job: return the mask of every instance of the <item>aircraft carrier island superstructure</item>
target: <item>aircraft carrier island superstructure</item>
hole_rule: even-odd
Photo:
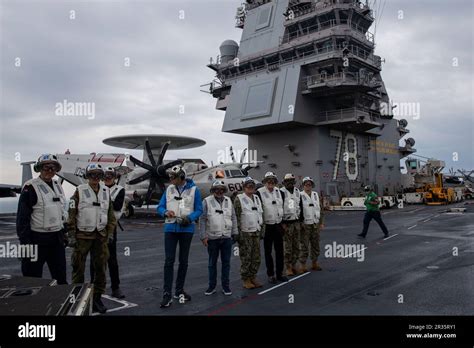
[[[402,138],[408,134],[407,121],[394,119],[392,107],[381,76],[382,59],[374,53],[374,36],[369,30],[375,19],[368,3],[354,0],[253,0],[247,0],[237,11],[237,27],[243,29],[240,45],[231,40],[224,41],[220,47],[220,55],[207,66],[216,72],[216,77],[210,86],[210,91],[217,100],[216,108],[226,112],[222,131],[248,135],[249,154],[256,153],[256,157],[249,160],[265,161],[252,170],[251,175],[260,178],[268,171],[274,171],[281,178],[286,172],[293,172],[297,177],[314,176],[318,188],[335,203],[342,196],[358,195],[363,185],[372,184],[379,194],[393,194],[399,191],[401,182],[400,159],[414,152],[414,140],[410,137],[400,144]]]

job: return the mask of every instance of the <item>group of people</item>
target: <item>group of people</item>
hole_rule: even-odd
[[[87,183],[78,186],[68,204],[62,186],[52,178],[61,170],[61,165],[56,156],[51,154],[41,155],[33,168],[40,176],[25,182],[20,195],[17,216],[17,233],[21,244],[32,244],[38,246],[38,258],[34,261],[28,258],[21,258],[22,275],[30,277],[42,277],[44,264],[47,263],[51,274],[58,284],[67,284],[65,246],[73,248],[71,260],[72,266],[72,283],[84,283],[87,255],[91,255],[91,281],[94,285],[93,302],[93,311],[103,313],[107,310],[101,298],[106,289],[106,269],[108,265],[111,280],[112,296],[119,298],[125,297],[119,288],[120,284],[116,245],[117,241],[117,223],[122,213],[125,195],[125,190],[116,183],[116,173],[112,167],[103,168],[100,164],[89,164],[86,169],[85,176]]]
[[[311,270],[321,271],[318,259],[320,252],[320,232],[324,227],[322,203],[318,194],[314,189],[315,183],[311,177],[305,177],[302,181],[302,190],[297,189],[295,176],[290,173],[285,175],[280,189],[277,177],[273,172],[267,172],[262,181],[263,186],[258,189],[254,179],[247,177],[242,182],[243,192],[231,198],[226,196],[227,188],[223,181],[217,180],[212,183],[210,195],[202,201],[200,192],[192,179],[186,177],[186,172],[182,166],[174,166],[168,170],[170,182],[157,207],[157,214],[165,218],[164,231],[164,243],[165,253],[162,308],[170,307],[174,297],[182,302],[190,301],[191,297],[184,289],[189,253],[196,226],[201,240],[209,255],[208,264],[209,281],[205,295],[215,294],[217,285],[217,260],[221,259],[221,282],[223,295],[231,295],[229,276],[233,246],[236,242],[241,263],[240,274],[244,289],[254,289],[264,286],[256,279],[261,262],[261,241],[262,239],[268,283],[288,282],[288,277],[308,272],[307,258],[311,259]],[[111,280],[112,296],[119,298],[125,297],[120,288],[119,270],[117,259],[117,226],[124,207],[125,189],[117,184],[117,176],[114,168],[91,162],[85,170],[86,183],[79,185],[68,203],[61,185],[53,179],[62,166],[54,154],[46,154],[39,157],[33,168],[40,176],[25,182],[20,195],[17,216],[17,233],[21,244],[33,244],[38,246],[38,258],[34,261],[23,257],[21,268],[24,276],[42,277],[45,262],[57,284],[67,284],[65,246],[72,247],[72,283],[84,283],[87,255],[91,257],[91,281],[94,285],[93,298],[93,310],[104,314],[107,310],[101,299],[106,289],[106,270],[108,265]],[[376,195],[370,187],[366,187],[367,195],[365,203],[367,207],[363,232],[358,236],[365,238],[370,220],[375,218],[387,237],[388,232],[381,219]],[[179,262],[174,295],[172,292],[176,254],[179,246]]]
[[[303,178],[303,191],[297,189],[295,176],[290,173],[285,175],[282,188],[277,187],[278,181],[277,176],[272,172],[267,172],[262,180],[263,186],[257,189],[255,180],[248,176],[242,181],[243,192],[237,195],[234,200],[226,196],[227,188],[223,181],[217,180],[212,183],[210,195],[201,201],[200,193],[192,180],[186,177],[185,170],[178,165],[169,170],[170,183],[157,208],[158,215],[165,217],[165,258],[162,308],[169,307],[175,297],[183,302],[191,300],[191,296],[184,291],[184,287],[191,241],[197,224],[200,239],[208,251],[209,259],[208,263],[209,281],[205,295],[211,295],[217,292],[217,260],[221,258],[221,286],[224,295],[232,295],[229,283],[230,263],[233,243],[238,243],[238,253],[241,262],[240,273],[244,288],[249,289],[259,288],[263,286],[256,278],[261,263],[260,248],[262,238],[268,283],[287,282],[287,277],[308,272],[307,261],[310,255],[312,262],[311,270],[320,271],[322,267],[318,264],[320,231],[324,226],[320,197],[314,190],[315,184],[313,179],[309,177]],[[178,245],[179,247],[179,264],[174,294],[172,294],[173,276],[173,269]]]

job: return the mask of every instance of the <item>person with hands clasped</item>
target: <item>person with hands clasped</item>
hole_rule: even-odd
[[[199,225],[200,229],[200,238],[204,246],[208,248],[209,260],[208,266],[209,272],[209,283],[208,288],[205,292],[206,296],[216,293],[217,277],[217,259],[221,256],[222,269],[221,274],[222,292],[226,295],[232,294],[229,284],[230,266],[230,261],[232,250],[232,243],[238,233],[236,216],[231,199],[225,196],[227,189],[223,181],[216,180],[211,187],[211,195],[205,198],[202,203],[203,207],[203,213],[200,219]]]
[[[161,308],[166,308],[170,306],[173,300],[171,295],[173,280],[176,249],[179,243],[179,263],[174,298],[179,299],[180,304],[191,300],[191,296],[184,291],[184,286],[188,265],[188,257],[194,230],[195,223],[202,214],[202,202],[200,193],[192,179],[186,178],[186,172],[181,166],[177,165],[171,168],[168,172],[171,184],[167,187],[166,191],[162,196],[159,204],[157,208],[157,212],[160,216],[165,217],[164,235],[165,255],[164,276],[163,299],[160,305]]]

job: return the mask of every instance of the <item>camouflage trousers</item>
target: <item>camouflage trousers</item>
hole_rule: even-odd
[[[305,264],[308,258],[310,248],[310,254],[312,261],[317,261],[318,257],[320,254],[320,229],[318,224],[302,224],[302,227],[300,235],[301,248],[300,259],[301,264]]]
[[[77,239],[77,243],[72,254],[71,260],[72,262],[72,283],[84,283],[84,277],[86,265],[87,255],[91,253],[91,262],[93,262],[94,272],[94,294],[104,294],[106,289],[106,271],[107,261],[109,257],[109,252],[106,238],[102,239],[97,238],[95,239]]]
[[[284,228],[284,255],[285,263],[286,267],[293,267],[298,260],[300,253],[300,232],[301,226],[299,222],[290,223],[286,224],[286,228]]]
[[[242,280],[252,279],[256,277],[261,262],[260,251],[260,232],[240,232],[239,239],[239,253],[241,261],[241,267],[240,271]]]

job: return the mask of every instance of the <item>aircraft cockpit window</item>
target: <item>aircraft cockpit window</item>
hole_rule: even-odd
[[[215,178],[218,179],[225,178],[225,174],[223,170],[217,170],[216,173]]]
[[[237,169],[233,170],[231,169],[226,171],[227,176],[233,178],[245,177],[241,170]]]

